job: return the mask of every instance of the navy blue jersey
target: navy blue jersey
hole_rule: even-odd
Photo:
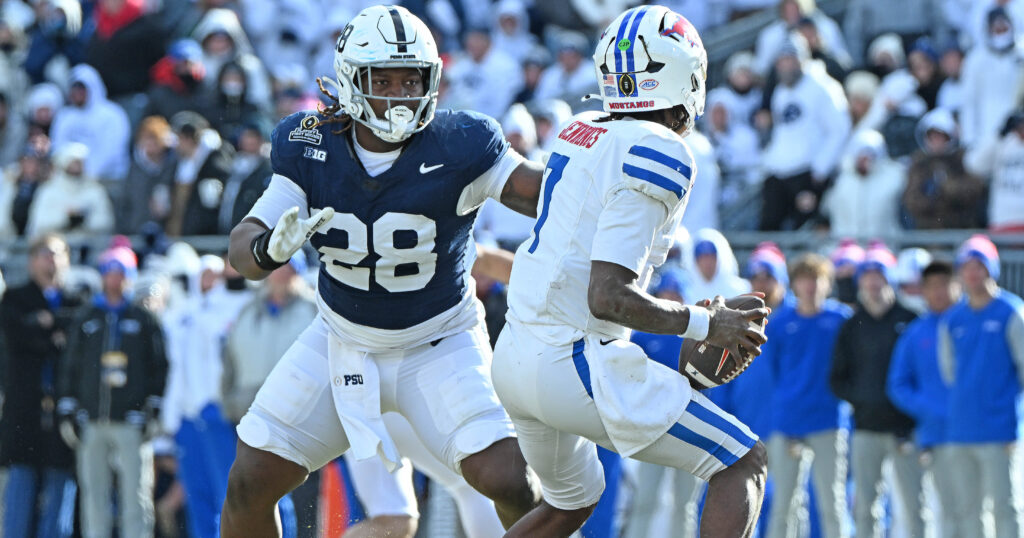
[[[473,112],[438,111],[429,126],[411,137],[390,169],[372,178],[357,159],[348,132],[336,135],[337,123],[314,127],[317,115],[311,112],[297,113],[283,119],[272,133],[272,164],[274,172],[292,180],[305,192],[311,213],[323,207],[334,207],[335,217],[310,239],[320,256],[319,294],[332,311],[353,323],[381,329],[404,329],[431,319],[458,304],[466,294],[468,252],[476,210],[460,217],[455,210],[464,188],[495,165],[508,148],[497,121]]]

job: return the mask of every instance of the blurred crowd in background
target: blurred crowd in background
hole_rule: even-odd
[[[1021,120],[1023,8],[1017,0],[918,0],[893,4],[879,0],[842,2],[839,20],[828,17],[812,0],[667,1],[667,6],[688,16],[708,42],[730,20],[760,9],[776,15],[759,33],[753,50],[739,50],[712,67],[706,111],[689,143],[702,172],[689,211],[690,221],[727,230],[831,229],[835,236],[879,237],[907,229],[991,228],[998,231],[1019,229],[1024,222],[1023,124]],[[268,134],[279,117],[316,107],[322,96],[315,77],[332,76],[334,43],[349,18],[371,0],[325,3],[314,0],[166,0],[36,1],[4,0],[0,22],[0,149],[0,238],[29,237],[47,231],[86,234],[162,232],[174,236],[225,234],[266,183]],[[580,98],[597,90],[590,54],[604,22],[631,2],[422,0],[403,3],[433,28],[445,62],[439,106],[477,110],[499,119],[522,153],[540,159],[559,124],[579,110],[600,105]]]
[[[3,416],[0,422],[0,461],[5,473],[3,536],[109,536],[115,526],[123,536],[213,536],[235,440],[232,427],[277,359],[314,314],[309,277],[316,265],[300,255],[259,286],[243,281],[215,252],[198,254],[178,237],[223,236],[242,219],[270,181],[269,135],[278,118],[322,103],[316,76],[333,77],[334,43],[352,14],[380,0],[33,0],[0,0],[0,244],[28,244],[28,257],[2,269],[26,276],[3,299]],[[858,309],[862,267],[882,268],[870,291],[880,297],[888,285],[914,315],[935,308],[917,294],[927,252],[895,257],[873,238],[894,240],[905,229],[984,229],[994,234],[1024,231],[1024,0],[854,0],[830,3],[832,18],[812,0],[681,0],[659,2],[689,18],[709,45],[729,25],[770,15],[751,50],[738,50],[711,66],[706,111],[687,140],[699,172],[683,224],[694,236],[681,236],[676,268],[665,270],[653,291],[689,301],[761,288],[768,273],[785,295],[834,296]],[[497,118],[514,149],[531,159],[546,160],[545,149],[571,114],[601,105],[581,97],[597,91],[591,48],[606,22],[637,2],[576,0],[413,0],[401,3],[432,27],[444,60],[439,107],[473,109]],[[889,510],[843,494],[849,469],[874,469],[874,460],[916,461],[949,438],[912,445],[915,412],[881,387],[843,391],[858,384],[830,371],[831,348],[793,350],[819,368],[806,374],[807,409],[863,409],[885,399],[884,413],[906,413],[877,428],[890,437],[858,436],[841,413],[799,426],[743,416],[744,410],[722,403],[774,444],[772,469],[784,469],[782,500],[765,513],[770,537],[795,529],[844,537],[855,512],[858,536]],[[830,260],[806,260],[788,269],[778,248],[758,248],[744,274],[721,234],[705,230],[816,230],[862,242],[840,242]],[[662,473],[631,468],[623,480],[638,496],[623,495],[604,526],[635,536],[675,535],[645,528],[662,497],[649,498]],[[474,231],[479,242],[513,249],[529,235],[533,222],[489,200]],[[315,479],[281,505],[294,535],[314,536],[326,526]],[[759,412],[803,413],[756,375],[743,375],[732,401],[782,401]],[[476,283],[493,339],[503,325],[504,285],[479,276]],[[900,522],[919,522],[906,484],[917,479],[892,471]],[[693,524],[693,512],[682,508],[699,488],[679,477],[673,529]],[[810,310],[836,331],[853,311],[829,302]],[[139,382],[125,401],[111,401],[109,388]],[[674,342],[646,349],[671,363]],[[970,522],[974,503],[962,501],[955,518]],[[940,391],[923,398],[937,410],[949,395]],[[1006,521],[1006,506],[993,506],[996,521]],[[1001,379],[1015,382],[1024,370],[1018,366]],[[995,451],[985,472],[1006,462]],[[1022,359],[1015,342],[1003,354]],[[99,375],[101,388],[80,382]],[[816,292],[796,288],[811,279]],[[972,536],[973,526],[948,536]],[[944,506],[929,493],[926,506]],[[108,351],[136,345],[128,355]],[[957,386],[949,372],[943,386]]]

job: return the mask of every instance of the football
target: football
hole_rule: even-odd
[[[729,382],[745,370],[753,360],[753,356],[736,357],[727,350],[709,344],[705,341],[686,339],[682,344],[679,359],[679,371],[689,379],[691,386],[699,390],[716,387]],[[732,309],[747,310],[765,307],[764,299],[754,295],[742,295],[725,300],[725,305]],[[767,319],[763,318],[752,323],[764,328]]]

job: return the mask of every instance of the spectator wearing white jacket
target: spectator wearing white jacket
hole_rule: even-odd
[[[587,40],[582,34],[575,32],[565,32],[559,39],[557,61],[544,71],[538,84],[535,95],[535,99],[550,99],[554,98],[563,99],[571,104],[578,103],[578,99],[588,93],[597,91],[593,66],[590,61],[583,61],[589,54],[590,47]]]
[[[529,30],[529,21],[524,3],[520,0],[502,0],[495,6],[495,21],[492,35],[493,47],[503,52],[521,64],[537,44],[537,39]]]
[[[763,100],[763,94],[757,75],[754,71],[754,55],[747,51],[740,51],[729,57],[724,66],[727,83],[715,89],[725,94],[724,102],[729,108],[730,116],[733,120],[752,125],[755,113],[761,108]]]
[[[126,176],[129,166],[130,126],[128,116],[121,107],[107,98],[106,88],[96,70],[89,65],[79,64],[71,70],[71,86],[68,97],[68,103],[57,112],[50,130],[53,147],[57,150],[68,143],[79,142],[88,147],[89,155],[85,164],[85,173],[100,180],[119,181]]]
[[[964,164],[967,171],[982,178],[990,176],[988,209],[989,227],[993,232],[1024,232],[1024,113],[1018,111],[1007,122],[1001,136],[990,137],[965,154]]]
[[[1017,42],[1015,27],[1005,8],[999,7],[988,12],[988,34],[985,41],[974,47],[966,56],[962,71],[962,104],[960,116],[961,138],[964,145],[969,148],[998,133],[1015,105],[1016,93],[1024,81],[1024,52]]]
[[[906,172],[903,166],[889,158],[883,136],[875,130],[863,130],[856,134],[851,142],[850,159],[846,160],[835,183],[823,200],[822,212],[830,218],[832,236],[866,239],[891,236],[899,231],[899,202],[904,189]]]
[[[850,65],[851,59],[842,33],[837,23],[818,9],[814,0],[781,0],[778,5],[779,19],[765,27],[757,37],[755,70],[763,76],[767,76],[778,56],[786,46],[789,34],[796,29],[798,23],[805,17],[812,19],[821,37],[825,50],[830,51],[841,64]]]
[[[897,155],[907,154],[902,152],[907,147],[911,152],[915,146],[914,131],[918,119],[929,109],[927,103],[918,93],[920,83],[907,66],[906,56],[900,37],[895,34],[882,34],[872,42],[868,51],[870,63],[875,66],[890,66],[883,69],[894,68],[881,79],[880,85],[865,116],[858,122],[858,127],[898,134],[904,139],[897,141],[890,140],[890,145],[896,145],[902,150]]]
[[[90,150],[82,143],[69,143],[57,149],[53,156],[54,171],[50,179],[41,186],[30,208],[26,235],[32,237],[51,232],[67,234],[99,235],[110,232],[114,224],[114,214],[110,198],[102,185],[84,172],[84,166]]]
[[[737,106],[731,103],[736,99],[733,93],[723,88],[717,88],[708,93],[706,109],[708,118],[706,133],[714,148],[715,154],[725,184],[738,180],[739,189],[760,182],[760,172],[761,152],[756,131],[744,120],[733,115],[732,111],[736,110]]]
[[[222,258],[205,254],[199,261],[199,273],[190,285],[193,291],[185,305],[165,318],[169,370],[161,422],[165,431],[173,435],[179,450],[179,474],[188,500],[186,504],[190,534],[194,536],[216,536],[219,513],[226,493],[228,472],[234,457],[235,434],[232,425],[224,418],[221,385],[223,370],[222,351],[227,331],[241,309],[253,297],[249,291],[227,289],[224,277],[225,265]]]
[[[717,230],[710,228],[702,228],[693,235],[692,268],[691,281],[687,283],[684,298],[689,304],[704,299],[712,299],[717,295],[731,297],[750,292],[750,282],[739,276],[738,262],[726,238]]]
[[[776,73],[779,83],[771,98],[771,113],[773,124],[771,139],[763,155],[762,165],[766,176],[763,191],[763,200],[760,229],[767,231],[798,228],[816,215],[819,200],[828,179],[836,168],[851,128],[847,102],[840,84],[828,76],[820,62],[810,61],[806,41],[797,33],[791,33],[776,63]]]
[[[446,70],[445,76],[451,84],[448,98],[453,102],[460,103],[468,108],[499,119],[505,112],[522,86],[522,70],[513,58],[493,46],[488,29],[475,28],[468,31],[464,39],[465,53],[455,58],[452,67]]]
[[[700,132],[693,130],[687,137],[687,144],[693,156],[695,167],[700,173],[700,188],[692,191],[681,224],[688,229],[696,229],[700,227],[719,228],[719,208],[721,185],[721,173],[715,155],[715,150],[708,138]]]

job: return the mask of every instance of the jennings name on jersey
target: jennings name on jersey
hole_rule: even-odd
[[[586,333],[604,334],[611,338],[629,338],[629,329],[594,317],[587,306],[591,261],[609,261],[633,270],[640,278],[640,285],[646,287],[653,269],[665,261],[684,211],[696,172],[689,150],[680,135],[656,123],[631,119],[596,121],[604,112],[587,112],[576,116],[558,135],[545,171],[537,220],[532,233],[515,254],[508,299],[510,318],[530,326],[535,335],[557,346],[580,338]]]
[[[282,120],[272,133],[272,164],[275,176],[265,197],[285,183],[302,210],[312,213],[322,207],[334,207],[335,217],[310,238],[322,261],[318,282],[319,307],[330,325],[350,341],[370,347],[395,347],[417,345],[466,328],[463,320],[477,319],[468,276],[475,252],[471,247],[471,232],[479,205],[503,185],[514,166],[498,123],[485,116],[467,112],[438,111],[429,126],[411,137],[387,169],[372,176],[357,157],[350,131],[335,134],[337,123],[316,127],[317,113],[296,113]],[[265,222],[271,217],[261,200],[250,214],[271,227],[277,221]]]

